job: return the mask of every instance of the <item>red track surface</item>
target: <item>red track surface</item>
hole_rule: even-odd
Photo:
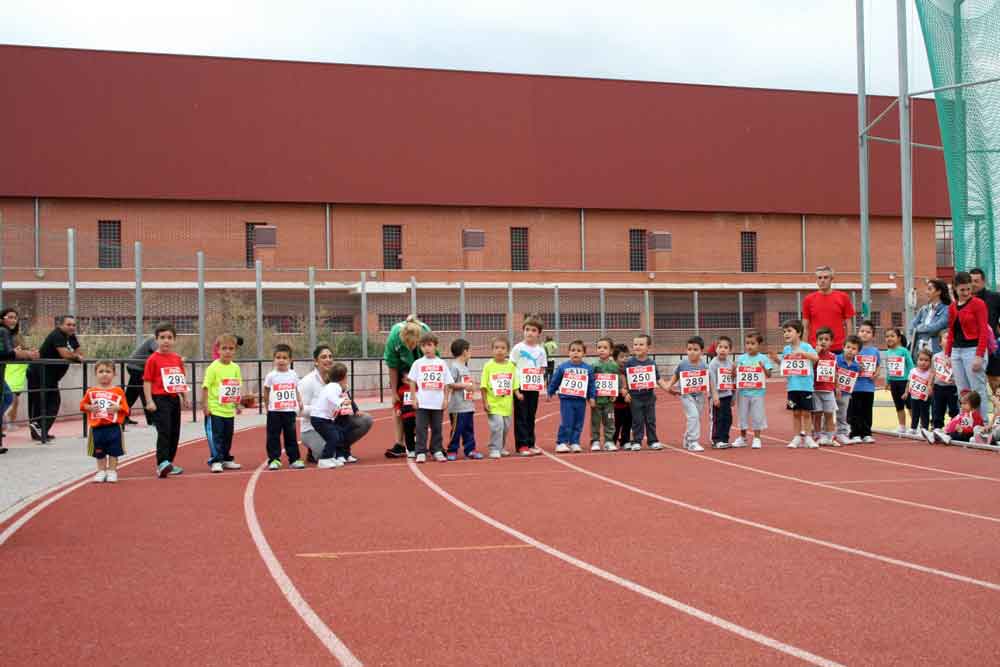
[[[510,528],[505,533],[439,495],[404,463],[381,459],[392,425],[383,419],[357,448],[363,462],[343,470],[261,472],[251,499],[263,534],[288,577],[317,616],[363,664],[415,665],[506,664],[794,664],[802,660],[747,637],[747,631],[841,664],[998,664],[1000,619],[1000,456],[882,438],[880,444],[819,451],[789,450],[772,440],[760,451],[585,454],[559,458],[576,469],[547,457],[420,466],[421,473],[457,500]],[[6,612],[0,639],[2,664],[335,664],[336,660],[290,605],[262,560],[244,517],[244,497],[263,452],[263,432],[238,433],[234,451],[248,469],[216,475],[204,474],[205,444],[184,446],[179,457],[190,473],[167,480],[153,479],[149,460],[124,468],[118,486],[85,485],[42,510],[0,546],[0,605]],[[661,439],[678,442],[681,419],[676,402],[660,395]],[[773,395],[770,435],[781,437],[787,420]],[[551,450],[557,415],[537,424],[543,445]],[[679,602],[722,620],[713,624],[678,609]],[[486,443],[485,421],[479,418],[476,437]],[[542,544],[530,547],[510,530]],[[742,635],[718,625],[735,623]],[[584,562],[571,565],[553,554]]]

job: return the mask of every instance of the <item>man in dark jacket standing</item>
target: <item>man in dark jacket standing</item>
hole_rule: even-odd
[[[67,371],[69,362],[82,362],[83,356],[79,350],[80,346],[76,336],[76,317],[65,315],[58,318],[58,325],[48,335],[39,349],[40,359],[58,360],[64,363],[56,363],[32,365],[28,372],[29,400],[29,425],[32,439],[44,442],[50,439],[49,431],[58,415],[61,402],[59,382]]]

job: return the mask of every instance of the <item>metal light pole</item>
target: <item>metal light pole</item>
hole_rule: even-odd
[[[856,0],[856,30],[857,52],[859,148],[859,173],[861,268],[862,296],[862,315],[867,319],[870,313],[871,302],[870,281],[870,271],[869,186],[869,145],[867,128],[867,106],[864,15],[864,0]]]
[[[897,0],[897,24],[899,83],[900,152],[901,168],[901,200],[904,289],[904,322],[912,322],[915,303],[913,264],[912,207],[912,178],[910,121],[909,114],[911,103],[908,88],[908,69],[906,7],[906,0]]]

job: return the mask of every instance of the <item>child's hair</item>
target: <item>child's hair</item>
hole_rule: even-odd
[[[436,346],[440,342],[437,336],[431,332],[425,332],[420,336],[419,343],[422,347],[426,343],[432,343]]]
[[[874,323],[870,320],[867,319],[862,321],[858,327],[859,331],[861,328],[868,327],[874,334],[875,328]]]
[[[113,373],[115,369],[115,364],[109,360],[98,360],[94,366],[95,372],[103,367],[111,369]]]
[[[575,346],[579,346],[585,354],[587,350],[585,343],[581,339],[577,339],[570,342],[567,348],[567,350],[571,349]]]
[[[492,339],[491,344],[491,349],[498,343],[502,343],[509,352],[510,348],[510,342],[507,337],[503,336],[497,336]]]
[[[633,341],[639,339],[645,339],[647,346],[652,345],[652,337],[648,334],[640,334],[633,337]]]
[[[704,349],[704,341],[702,337],[698,336],[693,336],[688,338],[686,342],[687,345],[697,345],[700,349]]]
[[[967,402],[971,410],[979,410],[981,403],[981,398],[977,391],[970,391],[960,397],[960,402]]]
[[[318,358],[324,351],[330,351],[333,355],[333,350],[329,345],[325,344],[319,344],[314,348],[312,356],[314,360]]]
[[[948,328],[945,328],[940,330],[938,334],[938,338],[940,339],[949,335],[949,331]]]
[[[795,319],[791,319],[785,321],[781,326],[782,329],[792,328],[801,336],[803,332],[803,325],[801,320]]]
[[[613,349],[615,346],[614,342],[610,337],[604,336],[606,337],[599,338],[596,343],[599,344],[602,342],[604,342],[608,343],[609,348]]]
[[[751,340],[755,341],[759,345],[764,342],[764,338],[759,332],[753,331],[754,332],[749,332],[745,334],[745,340]]]
[[[921,357],[926,357],[930,363],[933,361],[933,357],[930,351],[926,349],[920,349],[917,354],[917,358],[918,362]]]
[[[339,382],[345,379],[347,375],[347,366],[342,363],[338,362],[333,364],[328,373],[328,383]]]
[[[821,336],[825,335],[830,337],[832,341],[834,336],[831,328],[825,326],[818,329],[817,328],[816,335],[817,340]]]
[[[893,332],[896,334],[900,341],[900,347],[907,347],[907,341],[906,337],[901,328],[897,327],[891,327],[886,329],[886,333]]]
[[[288,344],[280,343],[274,346],[273,353],[273,357],[275,357],[280,353],[288,354],[289,358],[292,356],[292,348]]]
[[[452,356],[456,358],[462,355],[467,350],[470,348],[470,344],[467,340],[460,338],[452,340],[450,348]]]
[[[859,350],[863,344],[860,338],[856,334],[851,334],[846,337],[845,341],[845,345],[849,343],[855,345]]]
[[[216,338],[216,344],[220,346],[220,347],[225,344],[230,344],[235,347],[237,346],[237,338],[235,335],[227,333],[223,333]]]
[[[621,355],[627,355],[629,352],[628,346],[624,344],[618,343],[620,344],[615,344],[612,350],[611,355],[612,358],[617,360]]]
[[[725,335],[717,336],[716,345],[721,342],[725,342],[729,345],[730,349],[733,347],[733,342],[731,338]]]
[[[553,340],[552,336],[546,336],[545,338],[545,342],[548,342]]]
[[[537,329],[540,334],[543,330],[543,324],[540,317],[534,314],[529,314],[531,315],[526,315],[524,320],[522,324],[522,333],[524,328],[531,326]]]
[[[176,330],[173,324],[169,322],[164,321],[157,324],[154,329],[154,336],[158,338],[160,334],[166,332],[170,332],[176,339]]]

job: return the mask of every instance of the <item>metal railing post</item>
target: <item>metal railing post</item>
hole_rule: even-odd
[[[507,321],[508,337],[512,345],[514,338],[514,323],[513,300],[513,290],[512,283],[508,283],[507,290]]]
[[[653,326],[653,314],[650,305],[650,291],[644,288],[643,293],[645,320],[645,332],[647,336],[652,336]]]
[[[255,260],[255,280],[256,302],[256,315],[257,355],[258,360],[264,356],[264,345],[263,306],[262,274],[263,268],[262,260]]]
[[[366,272],[362,271],[360,285],[360,306],[361,310],[360,317],[361,355],[362,358],[368,358],[368,313],[367,290],[367,281]]]
[[[67,314],[76,318],[77,310],[77,291],[76,268],[76,230],[70,227],[67,231],[67,267],[68,289],[68,301]]]
[[[692,295],[693,299],[694,331],[695,335],[700,335],[700,330],[699,297],[699,291],[694,289]]]
[[[205,285],[205,259],[203,250],[196,253],[197,261],[197,297],[198,319],[198,357],[203,359],[206,355],[205,350],[206,304]]]
[[[466,305],[465,282],[461,280],[459,288],[459,304],[460,326],[461,337],[465,339],[467,334],[466,315]]]
[[[558,285],[554,285],[554,326],[555,340],[557,344],[559,343],[561,330],[560,313],[560,289]]]
[[[142,243],[137,240],[134,244],[135,293],[135,340],[137,346],[141,344],[144,337],[143,332],[144,308],[142,288],[143,277],[142,272]]]
[[[801,320],[802,316],[802,295],[800,290],[797,290],[796,293],[797,315],[797,319]]]
[[[745,338],[744,313],[744,295],[742,290],[738,292],[738,306],[739,328],[739,345],[743,346]],[[744,347],[740,347],[741,351]]]
[[[410,314],[417,316],[417,284],[414,276],[410,276]]]
[[[599,310],[600,332],[600,336],[602,337],[606,335],[606,297],[605,288],[601,287],[599,290]]]
[[[316,311],[315,267],[310,266],[308,269],[308,316],[309,320],[308,325],[308,348],[310,351],[314,350],[317,344]]]

